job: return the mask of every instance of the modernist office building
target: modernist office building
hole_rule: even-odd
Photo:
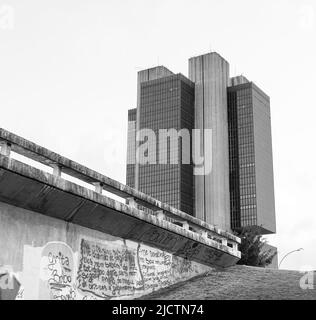
[[[131,161],[137,156],[135,150],[136,145],[128,148],[127,184],[155,198],[187,213],[193,215],[194,195],[193,166],[191,162],[184,164],[182,160],[182,146],[181,139],[179,139],[179,148],[168,139],[166,144],[160,143],[159,136],[162,129],[174,129],[178,132],[182,129],[187,129],[190,134],[194,126],[194,84],[181,74],[174,74],[162,67],[158,67],[159,70],[152,69],[143,71],[139,73],[138,98],[138,108],[129,110],[129,147],[136,136],[134,130],[135,126],[137,130],[148,129],[155,133],[154,149],[156,163],[140,164],[136,162],[135,166]],[[160,163],[160,156],[166,156],[167,163]],[[150,73],[161,76],[144,77]],[[153,152],[151,148],[147,152]]]
[[[224,230],[230,230],[230,210],[229,187],[229,164],[227,102],[227,88],[229,81],[229,63],[217,53],[214,52],[189,59],[189,77],[195,84],[195,127],[202,130],[207,129],[212,129],[212,154],[211,161],[212,171],[195,177],[195,205],[197,217]],[[208,146],[204,145],[203,150]]]
[[[262,234],[276,233],[273,168],[272,151],[271,125],[270,112],[270,100],[268,96],[253,83],[248,81],[245,77],[238,77],[231,80],[231,85],[227,91],[228,96],[229,142],[230,176],[231,221],[232,229],[237,231],[242,229],[243,227],[256,226],[260,227]]]
[[[210,142],[212,151],[212,171],[199,175],[193,175],[193,165],[151,165],[127,164],[127,184],[137,189],[220,228],[229,231],[234,230],[239,231],[246,226],[260,226],[262,234],[275,233],[274,185],[273,178],[272,149],[269,97],[256,86],[243,77],[229,78],[229,63],[218,54],[213,52],[189,59],[189,80],[181,75],[175,75],[169,70],[162,66],[141,71],[138,75],[137,109],[129,110],[129,125],[128,163],[135,163],[136,155],[136,132],[144,128],[152,129],[156,133],[161,129],[212,129],[212,142],[201,140],[201,148],[203,155]]]

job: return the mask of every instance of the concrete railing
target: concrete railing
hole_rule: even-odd
[[[190,232],[197,233],[206,239],[210,239],[230,248],[234,252],[239,256],[238,245],[241,240],[233,234],[229,233],[181,211],[147,195],[108,177],[90,169],[71,160],[12,133],[0,128],[0,137],[1,155],[10,157],[12,151],[32,160],[45,165],[51,167],[55,176],[61,177],[62,172],[77,179],[94,186],[95,193],[102,194],[103,190],[127,200],[129,206],[134,207],[143,207],[148,209],[149,214],[155,215],[160,220],[165,220],[177,225]]]

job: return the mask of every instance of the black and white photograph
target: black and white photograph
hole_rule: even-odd
[[[316,124],[315,92],[316,58],[316,0],[46,0],[0,0],[0,300],[82,300],[107,305],[104,315],[119,319],[134,316],[141,318],[186,316],[210,319],[212,305],[220,301],[299,300],[316,300],[316,217],[314,201],[316,194]]]

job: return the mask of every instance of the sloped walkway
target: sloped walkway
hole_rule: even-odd
[[[146,296],[138,298],[142,300],[148,299],[175,300],[195,299],[204,300],[240,300],[244,299],[249,300],[259,299],[272,300],[284,299],[285,300],[293,299],[304,300],[316,300],[316,272],[314,272],[314,290],[309,289],[303,290],[300,286],[300,280],[304,274],[297,271],[291,271],[259,268],[238,265],[219,271],[215,271],[205,276],[195,278],[158,291]]]

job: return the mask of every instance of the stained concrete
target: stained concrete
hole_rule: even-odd
[[[155,211],[164,211],[165,215],[172,218],[176,217],[182,220],[186,220],[191,224],[206,231],[210,231],[236,242],[240,242],[239,238],[220,228],[185,213],[177,209],[159,201],[147,195],[110,178],[80,164],[43,147],[38,145],[4,129],[0,128],[0,144],[2,143],[9,144],[12,151],[38,162],[53,168],[60,167],[63,173],[67,174],[84,182],[91,184],[97,183],[101,185],[103,190],[110,192],[125,199],[132,199],[139,204]],[[39,172],[39,176],[43,176],[43,174]],[[24,171],[28,172],[28,167]]]
[[[0,140],[5,146],[1,149],[0,162],[0,296],[21,299],[52,299],[56,300],[133,298],[190,278],[216,269],[234,265],[240,258],[240,252],[235,248],[240,239],[134,190],[24,139],[1,129]],[[126,197],[141,199],[146,205],[161,209],[157,215],[147,213],[102,195],[103,182],[115,194],[119,193]],[[54,175],[38,169],[10,157],[10,151],[15,151],[30,158],[55,168]],[[61,171],[96,185],[95,192],[60,177]],[[169,216],[183,222],[182,227],[166,220]],[[17,286],[10,287],[12,283],[19,284],[17,295]],[[194,226],[195,232],[188,229]],[[212,239],[207,237],[208,232]]]
[[[186,259],[171,254],[165,251],[146,245],[142,242],[132,241],[80,226],[0,202],[0,275],[9,271],[9,277],[6,284],[0,277],[0,298],[5,299],[43,299],[47,300],[118,299],[131,299],[171,285],[181,280],[190,278],[213,270],[214,268]],[[18,292],[15,283],[20,283]]]
[[[190,231],[154,216],[124,204],[68,181],[7,157],[0,156],[0,201],[40,213],[69,222],[124,238],[155,245],[155,247],[167,250],[178,255],[186,255],[184,248],[196,246],[200,249],[190,258],[204,263],[223,266],[233,265],[240,257],[234,250],[215,241],[203,238],[200,234]],[[210,255],[214,255],[214,260],[210,259]]]
[[[230,210],[229,187],[229,159],[228,136],[227,97],[226,90],[229,83],[229,63],[218,54],[214,52],[189,59],[189,79],[195,83],[195,128],[202,130],[212,130],[212,141],[203,141],[203,147],[205,154],[208,147],[211,148],[211,159],[205,159],[211,163],[208,163],[212,170],[205,171],[204,174],[195,176],[195,215],[199,218],[224,230],[230,231]]]

